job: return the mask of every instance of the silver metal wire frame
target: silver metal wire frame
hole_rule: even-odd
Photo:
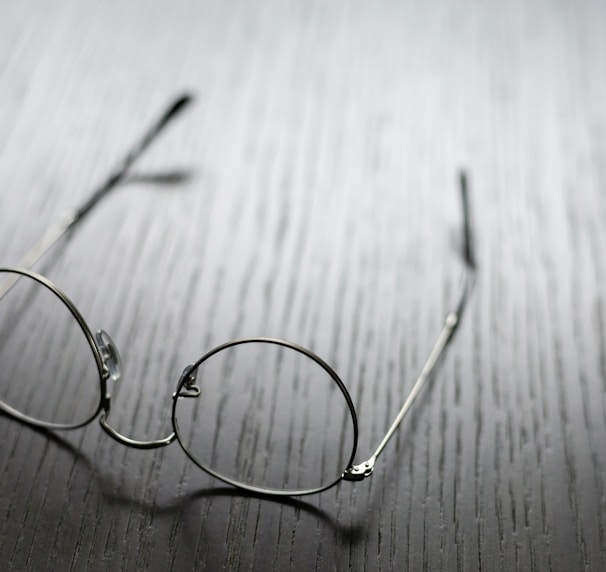
[[[430,378],[458,328],[474,284],[476,268],[466,174],[460,173],[460,185],[463,216],[463,254],[465,273],[462,291],[455,309],[447,315],[444,324],[419,376],[393,422],[369,459],[361,464],[353,465],[358,442],[358,422],[353,402],[344,384],[331,367],[313,352],[288,341],[270,338],[247,338],[228,342],[213,349],[183,371],[173,397],[172,422],[174,431],[165,438],[151,441],[140,441],[129,438],[114,430],[107,422],[110,406],[110,397],[107,391],[107,380],[117,381],[120,376],[120,359],[118,351],[106,332],[98,331],[95,337],[75,306],[66,295],[47,279],[31,271],[32,267],[52,245],[82,220],[96,204],[124,179],[132,165],[160,132],[191,100],[191,96],[185,95],[177,99],[144,136],[107,180],[92,195],[82,206],[63,215],[19,262],[21,268],[0,268],[0,274],[11,275],[0,280],[0,300],[22,276],[34,280],[54,293],[67,307],[80,326],[90,346],[99,372],[100,382],[100,401],[95,413],[84,422],[73,425],[52,424],[29,417],[0,401],[0,411],[29,425],[58,430],[79,428],[89,423],[99,415],[100,424],[106,433],[115,440],[129,447],[144,449],[163,447],[177,439],[185,452],[195,464],[213,476],[236,487],[257,493],[290,496],[318,493],[335,485],[342,480],[358,481],[372,474],[376,460],[398,428]],[[301,353],[321,366],[338,386],[347,403],[354,427],[353,449],[346,469],[335,481],[313,489],[283,491],[252,486],[223,476],[200,462],[187,448],[180,436],[176,415],[176,405],[179,398],[199,397],[200,391],[195,385],[195,370],[205,361],[223,349],[246,343],[269,343],[283,346]]]
[[[315,353],[304,347],[286,340],[264,337],[250,337],[227,342],[216,347],[204,355],[196,362],[185,368],[173,397],[172,416],[174,431],[181,446],[190,459],[199,467],[216,478],[226,483],[255,493],[282,496],[300,496],[319,493],[334,486],[343,479],[343,473],[331,481],[315,488],[292,490],[274,489],[250,485],[224,476],[214,470],[201,461],[186,445],[179,428],[176,411],[178,400],[182,398],[198,398],[201,390],[195,385],[195,376],[199,367],[205,362],[217,354],[230,348],[242,345],[260,343],[280,346],[297,352],[319,365],[329,376],[339,389],[346,402],[352,423],[353,431],[352,449],[346,466],[351,467],[356,454],[358,439],[358,423],[354,403],[345,385],[333,368]]]

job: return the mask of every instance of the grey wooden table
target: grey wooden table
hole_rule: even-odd
[[[132,450],[111,440],[96,422],[74,432],[45,433],[0,416],[0,568],[19,570],[349,569],[412,570],[602,570],[606,568],[606,294],[606,5],[602,2],[479,1],[427,2],[11,2],[0,4],[0,266],[12,266],[61,212],[80,203],[111,170],[158,112],[179,92],[196,92],[197,102],[152,147],[127,180],[35,268],[66,291],[93,328],[107,328],[122,351],[125,373],[111,404],[115,429],[141,440],[157,439],[170,431],[171,397],[183,366],[226,339],[252,335],[280,336],[312,348],[340,373],[360,415],[359,462],[373,449],[411,388],[457,289],[459,274],[457,172],[462,166],[470,172],[479,277],[466,316],[442,366],[365,482],[342,484],[319,495],[281,501],[247,496],[199,471],[176,445],[151,451]],[[62,382],[45,383],[43,361],[34,398],[52,400]],[[2,387],[20,383],[0,368]],[[33,329],[22,339],[38,340]]]

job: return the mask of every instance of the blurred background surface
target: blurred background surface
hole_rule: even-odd
[[[285,502],[246,497],[199,472],[176,445],[156,451],[134,451],[111,441],[96,423],[56,439],[0,416],[0,561],[5,569],[446,569],[596,570],[606,568],[606,325],[606,32],[606,4],[597,1],[291,2],[81,2],[62,0],[54,3],[0,1],[0,266],[12,266],[61,212],[85,200],[167,103],[184,91],[196,94],[196,103],[151,147],[130,178],[36,268],[68,293],[92,327],[109,330],[123,353],[125,377],[113,394],[112,421],[118,430],[140,439],[158,439],[170,431],[170,398],[183,367],[226,339],[254,335],[280,336],[314,349],[338,371],[350,390],[360,418],[359,462],[369,455],[412,386],[457,291],[460,275],[458,169],[469,170],[479,269],[477,285],[462,326],[438,375],[386,450],[370,481],[343,484],[317,497]],[[187,174],[177,184],[161,184],[153,178],[168,173]]]

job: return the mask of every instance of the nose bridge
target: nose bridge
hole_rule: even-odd
[[[103,410],[99,419],[101,425],[103,429],[108,435],[121,444],[134,448],[143,449],[150,449],[162,447],[171,443],[175,438],[174,432],[162,439],[147,441],[141,441],[127,437],[114,429],[108,424],[107,417],[110,411],[110,406],[111,402],[109,393],[104,397],[103,406]],[[120,355],[116,345],[109,334],[103,330],[99,330],[96,334],[95,338],[108,379],[113,381],[117,381],[121,378],[122,368],[122,364]]]

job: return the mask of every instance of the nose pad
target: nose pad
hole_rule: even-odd
[[[179,397],[198,397],[201,392],[200,388],[196,384],[198,369],[191,364],[183,370],[178,386],[183,387],[179,393]]]
[[[103,330],[96,331],[96,340],[103,362],[107,369],[111,380],[115,382],[120,379],[122,370],[120,354],[115,344],[107,332]]]

